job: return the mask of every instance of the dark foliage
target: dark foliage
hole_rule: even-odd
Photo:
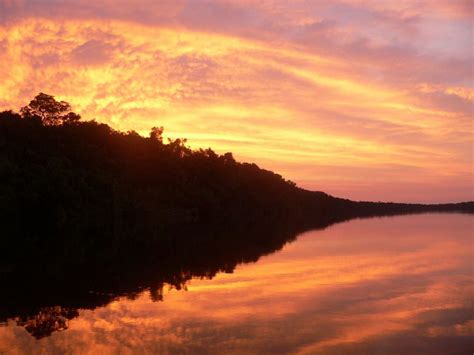
[[[71,111],[71,107],[69,103],[62,101],[55,101],[54,97],[40,92],[27,106],[21,108],[20,112],[24,118],[33,118],[35,117],[40,119],[44,125],[58,125],[66,123],[76,122],[80,120],[80,116],[77,114]]]
[[[29,328],[32,334],[41,337],[67,326],[53,319],[73,317],[78,307],[94,307],[109,302],[116,295],[134,295],[147,287],[158,300],[164,281],[181,288],[191,276],[211,277],[220,271],[231,272],[238,263],[258,260],[261,255],[277,250],[303,230],[323,227],[349,218],[431,211],[473,212],[474,203],[432,205],[356,202],[332,197],[324,193],[304,190],[277,174],[260,168],[254,164],[236,162],[230,152],[220,156],[210,149],[190,150],[182,139],[171,140],[166,145],[162,140],[163,127],[153,128],[149,137],[143,137],[134,132],[119,132],[94,121],[81,122],[66,103],[56,105],[49,95],[39,94],[20,115],[9,111],[0,113],[0,211],[2,259],[0,263],[0,283],[11,292],[0,296],[0,319],[23,315],[19,322],[26,327],[41,323],[40,328]],[[51,314],[52,321],[36,322],[39,312]]]

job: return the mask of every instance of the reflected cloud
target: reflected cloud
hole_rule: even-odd
[[[157,352],[268,353],[276,350],[302,354],[351,352],[360,353],[383,351],[388,354],[425,352],[441,354],[451,351],[462,352],[471,347],[473,324],[470,299],[473,291],[471,234],[473,226],[472,215],[423,215],[360,220],[339,224],[325,230],[306,232],[295,242],[284,246],[281,252],[263,257],[256,263],[238,265],[233,273],[219,273],[211,280],[195,278],[186,283],[186,292],[164,287],[164,302],[152,302],[148,290],[133,300],[123,298],[95,310],[80,310],[80,316],[71,320],[67,331],[58,333],[37,343],[17,326],[0,328],[0,349],[6,349],[14,343],[27,352],[37,345],[45,352],[75,352],[80,344],[81,351],[113,353],[118,350],[136,352]]]

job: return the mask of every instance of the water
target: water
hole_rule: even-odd
[[[0,329],[0,353],[26,353],[30,354],[51,353],[104,354],[110,353],[269,354],[279,353],[326,354],[469,354],[474,350],[472,339],[474,326],[472,298],[473,292],[473,216],[458,214],[425,214],[417,215],[354,220],[332,226],[324,230],[306,232],[277,252],[262,257],[255,263],[241,264],[231,273],[220,273],[211,279],[193,279],[186,284],[186,291],[165,286],[161,301],[153,301],[149,291],[142,292],[135,299],[119,298],[105,306],[91,310],[79,309],[78,316],[68,320],[49,336],[37,340],[13,319]]]

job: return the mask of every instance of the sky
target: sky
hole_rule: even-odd
[[[91,0],[0,0],[0,110],[18,110],[41,91],[66,101],[85,119],[95,119],[120,130],[134,130],[146,135],[153,126],[165,126],[165,137],[185,137],[192,148],[209,147],[220,153],[231,151],[238,160],[254,162],[263,168],[275,171],[302,187],[356,200],[411,202],[456,202],[474,199],[473,162],[474,40],[473,31],[474,3],[468,0],[330,0],[165,0],[159,1]]]

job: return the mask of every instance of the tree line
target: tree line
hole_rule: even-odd
[[[184,139],[163,140],[163,127],[154,127],[146,138],[133,131],[121,132],[96,121],[85,121],[71,109],[70,105],[41,92],[19,112],[5,111],[0,113],[0,222],[2,226],[0,241],[4,253],[0,261],[0,282],[7,291],[0,304],[0,318],[17,314],[37,314],[39,306],[51,307],[60,304],[69,309],[107,303],[112,297],[91,297],[90,290],[102,290],[104,294],[133,294],[141,290],[140,285],[146,285],[155,299],[160,299],[161,285],[165,282],[181,288],[192,275],[211,277],[219,271],[232,271],[237,263],[257,260],[262,255],[276,250],[304,230],[324,227],[350,218],[436,211],[473,212],[474,203],[434,205],[358,202],[332,197],[323,192],[308,191],[300,188],[280,175],[259,167],[255,164],[235,161],[231,153],[218,154],[210,148],[191,150]],[[30,300],[27,284],[38,296],[34,305],[27,304]],[[31,330],[41,336],[52,329],[46,328]],[[55,309],[51,309],[51,314],[62,314]]]

